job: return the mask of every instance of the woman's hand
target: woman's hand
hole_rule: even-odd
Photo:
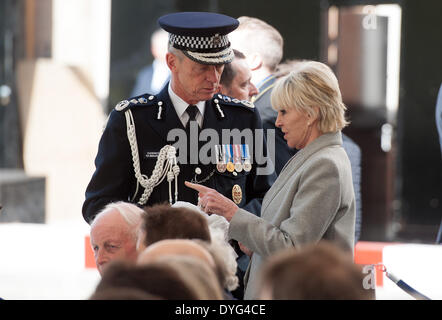
[[[224,217],[229,223],[235,213],[238,209],[238,206],[232,201],[226,197],[215,190],[211,188],[202,185],[191,183],[186,181],[185,184],[188,187],[198,191],[199,198],[199,202],[198,204],[202,210],[208,214],[216,214]]]

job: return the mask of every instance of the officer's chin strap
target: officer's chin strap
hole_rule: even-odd
[[[178,177],[180,170],[177,164],[176,153],[176,148],[170,145],[166,145],[160,150],[158,158],[151,177],[149,178],[145,175],[141,174],[138,147],[135,130],[135,125],[132,113],[129,108],[125,113],[127,129],[127,134],[131,149],[134,170],[137,181],[137,185],[135,193],[131,201],[134,201],[137,194],[139,185],[140,185],[145,189],[138,202],[139,205],[144,205],[148,200],[154,188],[162,182],[166,176],[169,183],[169,201],[172,205],[172,181],[175,180],[175,202],[178,201]]]
[[[382,264],[378,264],[374,266],[380,266],[383,273],[385,271],[385,275],[399,287],[414,298],[418,300],[432,300],[419,292],[410,286],[405,282],[394,275],[390,272],[387,272],[387,268]]]

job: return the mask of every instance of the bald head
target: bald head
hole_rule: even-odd
[[[164,257],[180,255],[178,256],[189,256],[194,257],[203,261],[209,265],[210,267],[215,268],[215,262],[213,258],[209,252],[204,248],[200,245],[191,240],[183,239],[170,239],[168,240],[162,240],[151,245],[142,251],[139,255],[137,260],[137,264],[145,264],[150,262],[155,261]]]
[[[246,56],[247,62],[252,72],[252,81],[256,84],[275,71],[275,69],[280,62],[283,56],[283,46],[284,42],[282,37],[278,30],[266,22],[260,19],[253,17],[243,16],[238,18],[240,24],[238,28],[229,35],[229,38],[233,48],[239,50]]]
[[[165,57],[168,50],[168,33],[162,29],[158,29],[152,34],[151,39],[150,48],[151,46],[151,52],[154,58],[161,61],[165,61]]]

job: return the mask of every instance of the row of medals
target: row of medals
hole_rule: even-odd
[[[247,155],[236,155],[234,154],[233,158],[234,158],[233,162],[229,158],[227,162],[226,159],[225,153],[222,145],[217,145],[216,147],[218,151],[217,164],[216,166],[218,171],[221,173],[223,173],[227,171],[231,173],[244,171],[247,172],[251,171],[252,167],[250,160]],[[240,150],[243,150],[243,146],[242,144]],[[230,148],[231,145],[226,145]]]

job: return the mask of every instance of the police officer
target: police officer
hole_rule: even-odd
[[[265,140],[255,138],[251,141],[242,136],[237,140],[234,134],[223,140],[223,132],[241,132],[245,129],[251,130],[262,129],[260,116],[253,104],[216,93],[224,66],[234,58],[227,35],[239,25],[237,20],[221,14],[200,12],[182,12],[166,15],[159,19],[159,25],[169,33],[169,48],[166,59],[171,72],[171,80],[158,95],[145,94],[121,101],[110,114],[107,124],[101,138],[95,163],[96,169],[86,191],[86,199],[83,206],[83,217],[88,223],[107,203],[121,200],[134,202],[141,206],[164,202],[186,201],[197,205],[198,196],[196,191],[184,186],[184,181],[192,181],[215,189],[247,210],[259,215],[263,196],[277,177],[273,174],[259,174],[259,168],[268,164],[258,163],[253,150],[262,150],[266,157]],[[203,133],[206,128],[210,134],[217,133],[215,141],[204,141]],[[205,151],[211,161],[199,157]]]

